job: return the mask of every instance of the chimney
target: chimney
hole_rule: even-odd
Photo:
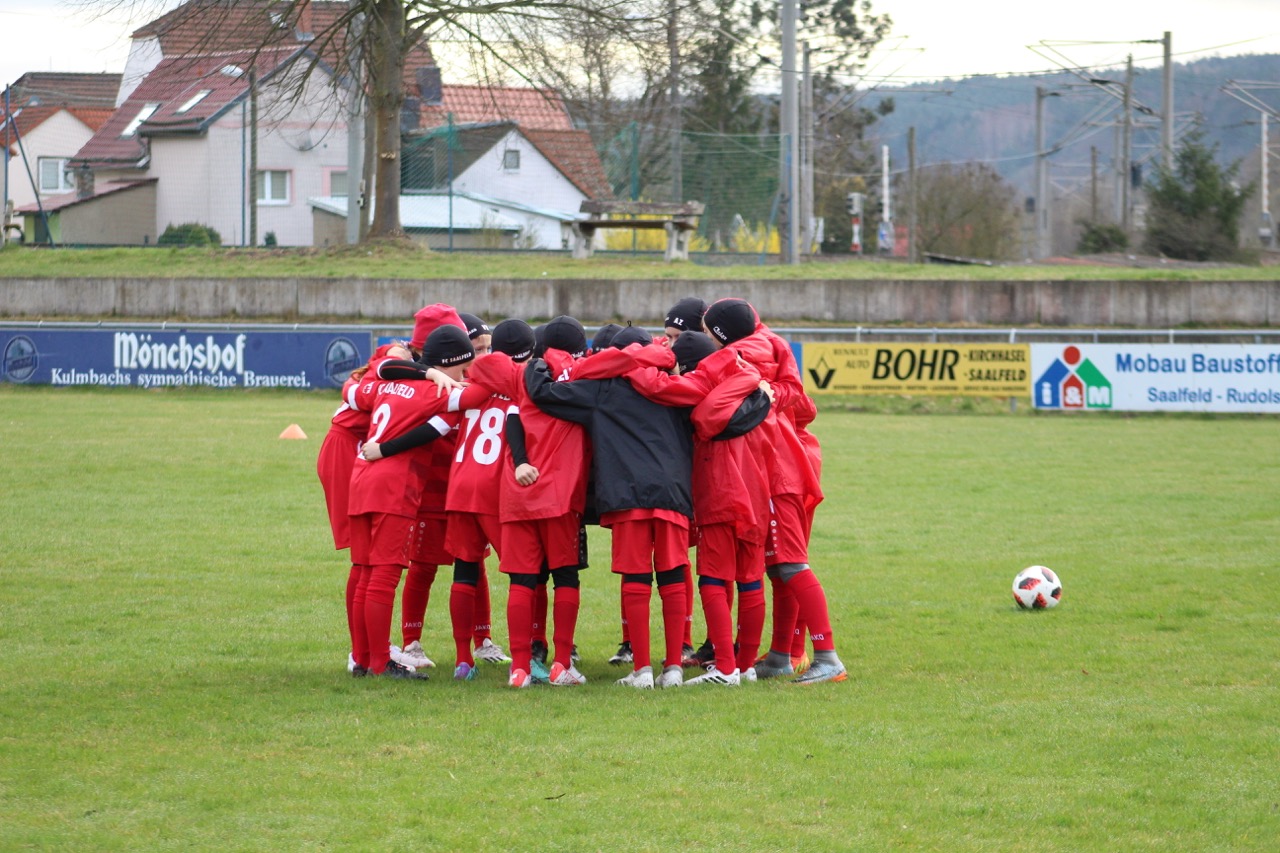
[[[313,21],[311,0],[301,0],[298,7],[298,14],[296,26],[298,36],[301,41],[309,41],[314,40],[315,36],[313,25]]]
[[[439,106],[442,102],[442,85],[441,72],[438,66],[433,65],[417,69],[416,75],[419,92],[423,106]]]

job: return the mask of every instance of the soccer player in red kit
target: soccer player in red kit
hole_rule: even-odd
[[[768,654],[754,666],[757,677],[776,677],[792,673],[791,632],[797,618],[807,626],[814,649],[813,664],[794,681],[803,684],[845,680],[848,672],[836,653],[825,592],[808,562],[808,545],[814,510],[823,497],[820,485],[820,448],[807,428],[817,411],[804,391],[790,346],[761,323],[753,307],[742,299],[728,298],[712,303],[703,319],[707,331],[718,344],[728,348],[756,367],[774,389],[776,417],[771,418],[772,439],[776,449],[770,487],[771,512],[770,537],[766,550],[766,568],[774,589],[774,634]],[[793,601],[795,610],[790,613],[778,609]]]
[[[427,677],[390,659],[389,635],[396,587],[409,561],[409,549],[426,471],[426,448],[417,448],[373,463],[357,457],[353,468],[350,498],[352,559],[362,567],[354,604],[357,671],[403,678]],[[456,390],[443,397],[419,383],[390,381],[365,383],[357,393],[369,399],[359,407],[371,411],[370,442],[397,437],[425,421],[442,437],[452,431],[460,401],[463,392]],[[460,381],[465,364],[475,356],[465,330],[446,324],[431,333],[423,344],[423,362]]]
[[[506,421],[511,453],[505,456],[499,499],[502,534],[500,570],[509,577],[508,624],[512,661],[508,685],[519,689],[531,685],[535,598],[540,576],[547,570],[554,585],[553,661],[547,678],[553,686],[577,686],[587,681],[573,664],[572,656],[580,597],[578,572],[582,569],[579,538],[586,491],[586,466],[589,452],[582,427],[550,416],[530,403],[523,382],[524,366],[535,346],[533,330],[521,320],[505,320],[493,330],[494,355],[473,367],[471,378],[511,404]],[[557,376],[569,376],[586,343],[580,324],[568,317],[556,317],[544,331],[544,359]]]
[[[412,352],[404,344],[395,343],[379,346],[367,364],[353,372],[344,384],[342,391],[343,402],[332,417],[331,426],[322,443],[317,460],[317,471],[325,496],[336,550],[348,549],[350,545],[350,518],[348,512],[351,474],[361,443],[368,433],[370,414],[357,408],[356,392],[365,377],[384,379],[424,379],[424,368],[412,361]],[[352,564],[348,577],[345,596],[348,627],[353,631],[352,606],[359,577],[359,568]],[[348,655],[348,670],[355,671],[354,655]],[[434,370],[437,380],[452,382]]]

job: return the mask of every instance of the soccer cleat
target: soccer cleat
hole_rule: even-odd
[[[371,674],[369,669],[359,665],[355,664],[349,671],[352,676],[358,678],[365,677]]]
[[[654,689],[654,681],[651,667],[645,667],[640,670],[634,671],[622,678],[617,680],[615,684],[632,687],[638,689]]]
[[[797,656],[792,655],[790,659],[793,670],[797,675],[806,671],[812,664],[807,652]]]
[[[794,669],[788,657],[782,657],[787,662],[779,664],[770,660],[775,656],[767,654],[758,658],[753,667],[758,679],[764,679],[777,678],[794,674]]]
[[[435,666],[434,662],[426,656],[419,641],[415,640],[400,650],[393,646],[391,654],[392,658],[403,665],[412,667],[416,669],[431,668]]]
[[[353,672],[358,666],[354,658],[353,653],[349,653],[347,664],[347,672]]]
[[[687,644],[682,646],[681,655],[681,666],[686,667],[696,667],[701,665],[695,657],[696,652],[693,646]]]
[[[633,656],[630,641],[623,641],[620,645],[617,652],[607,661],[612,665],[619,666],[625,664],[629,664],[633,662]]]
[[[587,680],[572,664],[567,668],[558,662],[554,662],[550,671],[550,683],[554,686],[576,686],[585,684]]]
[[[530,674],[521,669],[513,669],[509,675],[508,686],[514,688],[521,689],[530,687],[532,683],[532,679]]]
[[[843,663],[820,660],[812,662],[812,663],[803,674],[794,679],[791,683],[798,684],[814,684],[824,682],[838,682],[847,680],[847,672]]]
[[[741,683],[755,683],[757,680],[757,675],[755,667],[753,666],[741,672]]]
[[[477,670],[474,664],[463,662],[456,665],[453,676],[454,680],[463,681],[471,681],[475,679]]]
[[[538,639],[534,639],[531,644],[531,658],[540,662],[545,666],[548,654],[548,647],[546,642]]]
[[[661,688],[670,688],[683,686],[684,681],[682,667],[673,665],[671,666],[666,666],[658,680],[657,686]]]
[[[571,664],[575,664],[581,660],[576,643],[572,647],[570,659],[571,659]]]
[[[736,669],[731,673],[722,673],[712,664],[703,675],[694,678],[686,682],[687,685],[712,684],[727,686],[739,686],[742,680],[740,671]]]
[[[479,660],[483,660],[490,663],[510,663],[512,659],[503,652],[502,648],[494,643],[489,638],[485,638],[480,646],[475,649],[474,657]]]
[[[369,670],[369,675],[409,680],[428,680],[429,676],[425,673],[420,673],[409,667],[403,665],[394,660],[389,660],[384,670],[380,673],[374,673]]]
[[[692,666],[697,666],[706,669],[710,668],[714,664],[715,658],[715,653],[713,645],[708,638],[691,656],[693,661]]]
[[[550,672],[544,661],[540,661],[535,657],[531,657],[529,673],[534,683],[544,684],[550,682]]]

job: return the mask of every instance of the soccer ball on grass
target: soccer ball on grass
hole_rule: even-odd
[[[1056,573],[1046,567],[1037,565],[1026,568],[1017,574],[1012,585],[1013,598],[1020,609],[1047,609],[1058,605],[1062,595],[1062,583]]]

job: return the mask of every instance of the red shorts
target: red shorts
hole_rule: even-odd
[[[689,537],[688,528],[672,522],[654,518],[614,522],[612,526],[612,572],[619,574],[649,574],[689,565],[688,553]]]
[[[447,529],[445,516],[419,515],[414,524],[410,549],[410,557],[412,561],[426,565],[451,565],[455,558],[444,548]]]
[[[770,566],[785,563],[808,563],[808,533],[812,519],[811,514],[806,513],[802,496],[786,494],[772,497],[770,504],[771,511],[766,545],[765,562]]]
[[[534,574],[541,571],[544,559],[549,569],[579,565],[579,540],[580,518],[577,513],[570,512],[560,516],[542,519],[510,521],[501,524],[502,534],[500,572],[512,574]]]
[[[381,513],[366,513],[350,517],[351,559],[354,564],[369,566],[380,565],[394,565],[407,566],[409,562],[410,542],[414,520],[408,517]]]
[[[696,570],[697,575],[729,582],[746,583],[762,580],[765,569],[765,549],[763,543],[755,544],[739,540],[734,533],[734,524],[728,523],[700,526]]]
[[[348,512],[350,479],[360,441],[345,430],[333,428],[329,431],[323,441],[318,455],[317,470],[324,491],[335,547],[340,550],[350,546],[350,524]]]
[[[486,556],[490,544],[500,544],[501,531],[502,527],[496,514],[485,514],[465,512],[452,512],[448,517],[444,542],[444,550],[458,559],[466,561],[479,562]]]

